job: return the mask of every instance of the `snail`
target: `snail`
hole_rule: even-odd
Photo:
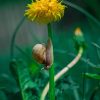
[[[53,50],[52,43],[50,39],[48,39],[47,45],[41,44],[37,44],[33,47],[32,54],[34,58],[38,63],[43,64],[45,69],[49,69],[53,62]]]

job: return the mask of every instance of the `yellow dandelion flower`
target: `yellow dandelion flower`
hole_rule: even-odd
[[[51,22],[57,21],[61,19],[63,17],[64,13],[65,6],[61,4],[62,3],[57,1],[57,0],[36,0],[36,2],[33,1],[30,5],[29,3],[27,7],[29,8],[25,11],[25,15],[32,21],[35,21],[39,23],[42,23],[47,24]]]

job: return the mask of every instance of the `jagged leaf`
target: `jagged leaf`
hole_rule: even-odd
[[[19,85],[23,100],[34,100],[34,95],[36,95],[36,89],[37,85],[34,83],[33,82],[30,76],[29,71],[27,66],[23,66],[25,65],[20,61],[16,61],[14,65],[14,66],[16,73],[17,77],[17,81]]]

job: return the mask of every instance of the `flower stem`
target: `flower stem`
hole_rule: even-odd
[[[68,71],[69,71],[69,69],[73,67],[80,59],[83,53],[83,49],[84,51],[83,47],[80,47],[79,50],[79,52],[77,56],[65,67],[55,76],[55,82],[57,80]]]
[[[50,85],[49,89],[50,87],[49,94],[49,100],[55,100],[55,89],[54,76],[54,64],[52,64],[49,69],[49,85],[50,83],[49,87]],[[47,28],[48,26],[48,38],[50,38],[52,42],[52,33],[51,24],[48,24]],[[43,98],[42,100],[44,100]]]
[[[50,23],[47,25],[48,31],[48,38],[50,38],[52,40],[53,35],[52,32],[51,24]]]
[[[49,70],[49,80],[50,86],[49,95],[50,97],[49,96],[50,100],[55,100],[55,89],[54,76],[54,65],[52,64],[50,69]]]
[[[83,47],[80,47],[77,55],[70,63],[59,72],[57,72],[59,73],[55,75],[54,80],[55,82],[68,71],[69,71],[69,69],[73,67],[80,59],[82,55],[84,50]],[[42,93],[41,98],[44,98],[40,100],[44,100],[48,92],[49,88],[49,84],[48,82],[44,89]]]

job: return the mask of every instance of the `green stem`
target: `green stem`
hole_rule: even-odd
[[[55,89],[54,76],[54,65],[51,65],[51,68],[49,70],[49,76],[50,74],[49,79],[50,88],[49,92],[50,100],[55,100]]]
[[[51,41],[53,36],[52,30],[50,22],[47,26],[48,30],[48,37],[51,38]]]
[[[54,66],[53,63],[50,67],[49,72],[49,85],[50,83],[49,87],[50,85],[49,96],[49,100],[55,100],[55,88],[54,75]],[[48,24],[47,28],[48,26],[48,38],[50,38],[52,42],[52,33],[51,24]]]
[[[13,33],[11,40],[10,52],[10,56],[12,60],[13,59],[14,53],[14,48],[16,36],[18,32],[19,29],[23,23],[25,19],[25,17],[23,17],[17,26],[14,32]]]

